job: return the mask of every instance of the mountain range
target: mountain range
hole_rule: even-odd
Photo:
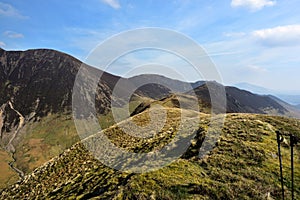
[[[267,95],[272,95],[277,97],[290,104],[294,105],[294,106],[299,108],[300,102],[300,98],[299,91],[280,91],[274,90],[259,86],[243,82],[244,83],[238,83],[233,85],[241,89],[247,90],[256,94]]]
[[[275,129],[285,129],[298,130],[298,120],[279,117],[272,117],[268,115],[300,118],[300,112],[293,106],[273,96],[256,94],[234,87],[225,86],[213,81],[200,80],[193,83],[189,83],[154,74],[141,75],[129,78],[125,78],[105,72],[91,66],[86,65],[79,60],[67,54],[53,50],[45,49],[39,49],[23,51],[6,51],[0,48],[0,165],[3,172],[0,177],[2,191],[0,196],[4,198],[32,198],[46,196],[50,198],[69,198],[77,196],[83,199],[94,197],[101,195],[103,199],[107,198],[116,199],[145,199],[151,195],[155,198],[169,199],[180,198],[245,198],[253,195],[257,198],[270,195],[276,197],[280,194],[278,183],[274,180],[264,179],[269,176],[276,178],[273,172],[264,172],[263,169],[268,169],[265,164],[274,166],[276,161],[271,159],[269,154],[276,154],[274,148],[264,150],[267,141],[273,144],[272,135]],[[112,97],[121,109],[126,103],[122,95],[112,96],[116,84],[121,81],[120,90],[126,93],[136,88],[131,97],[129,107],[132,119],[142,123],[146,123],[148,110],[158,104],[164,106],[176,122],[180,109],[190,113],[196,112],[205,120],[197,129],[196,141],[179,160],[167,167],[166,171],[161,170],[156,173],[140,175],[129,173],[118,172],[103,165],[93,158],[80,143],[72,118],[72,93],[77,73],[82,65],[86,67],[96,76],[101,73],[101,79],[97,84],[97,90],[95,96],[96,115],[105,134],[111,135],[111,140],[126,149],[137,152],[150,151],[159,147],[169,141],[175,133],[169,122],[161,133],[161,137],[133,142],[116,128],[111,109]],[[196,156],[205,134],[209,116],[213,112],[212,107],[211,97],[218,97],[217,88],[224,88],[226,95],[226,106],[225,111],[228,115],[222,138],[214,152],[204,160],[198,160]],[[240,166],[248,165],[243,175],[236,174],[227,165],[233,166],[233,162],[239,162]],[[255,185],[253,180],[261,180],[265,184],[260,187],[256,187],[247,194],[245,192]],[[174,186],[167,180],[173,172],[178,174]],[[197,173],[198,178],[187,181],[185,176],[189,177],[191,173]],[[262,170],[263,175],[251,174],[251,170]],[[179,97],[184,99],[185,105],[181,105],[177,102]],[[199,104],[198,108],[193,107],[194,98]],[[236,190],[236,184],[240,184],[241,194]],[[240,158],[234,161],[229,152]],[[213,186],[224,193],[213,192]],[[237,147],[231,144],[240,145],[240,141],[245,139],[245,143]],[[286,127],[288,123],[297,124],[290,127]],[[158,178],[163,175],[169,177],[165,179]],[[250,142],[258,142],[253,147]],[[229,180],[231,185],[224,187]],[[85,98],[83,89],[80,93]],[[143,182],[148,184],[143,189]],[[258,189],[262,194],[255,193]],[[150,83],[140,87],[145,82]],[[273,185],[268,189],[267,184]],[[179,169],[185,169],[182,173]],[[253,128],[253,132],[248,131]],[[227,170],[221,172],[223,168]]]
[[[71,106],[72,90],[76,76],[82,62],[66,54],[57,51],[44,49],[23,51],[6,51],[0,48],[0,78],[1,76],[0,104],[3,112],[12,111],[7,114],[3,113],[1,132],[9,132],[18,123],[17,110],[27,121],[45,116],[49,113],[70,112]],[[209,103],[210,95],[204,81],[200,81],[193,83],[188,83],[157,75],[141,75],[127,79],[104,72],[98,86],[98,93],[95,99],[96,108],[98,113],[105,114],[109,111],[110,103],[110,97],[116,83],[123,78],[122,90],[126,91],[132,87],[148,81],[153,82],[138,88],[135,92],[134,96],[138,97],[156,99],[164,98],[172,93],[182,93],[187,92],[188,88],[193,88],[200,100]],[[278,103],[268,96],[257,95],[234,87],[226,87],[227,101],[227,112],[262,113],[270,113],[270,111],[284,115],[288,114],[289,110]],[[95,73],[100,70],[93,68]],[[170,91],[171,87],[175,91]],[[14,109],[8,103],[10,102]]]

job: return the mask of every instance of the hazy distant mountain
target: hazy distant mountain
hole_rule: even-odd
[[[296,93],[295,94],[291,94],[292,92],[277,91],[259,86],[248,83],[242,82],[244,83],[238,83],[233,85],[241,89],[247,90],[257,94],[261,94],[266,95],[270,94],[275,96],[289,103],[289,104],[296,105],[300,104],[300,95]]]
[[[270,94],[274,94],[274,91],[273,90],[252,84],[244,82],[240,83],[234,84],[234,86],[239,88],[245,90],[258,94],[262,94],[265,95]]]
[[[268,95],[269,97],[273,99],[278,103],[283,106],[287,111],[288,109],[288,113],[285,114],[286,116],[293,117],[300,119],[300,108],[299,106],[295,106],[288,103],[277,97],[272,95]]]
[[[300,95],[295,95],[281,94],[277,94],[279,93],[275,94],[274,95],[285,101],[289,103],[289,104],[296,105],[296,106],[300,104]]]

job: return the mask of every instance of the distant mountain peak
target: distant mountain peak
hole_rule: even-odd
[[[240,89],[246,90],[252,92],[252,93],[261,94],[267,95],[268,94],[274,94],[274,91],[270,89],[260,86],[253,84],[251,84],[246,82],[242,82],[240,83],[234,84],[234,86],[239,88]]]

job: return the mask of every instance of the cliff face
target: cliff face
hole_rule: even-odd
[[[12,101],[16,109],[23,113],[24,115],[28,115],[34,111],[39,115],[43,115],[49,112],[57,112],[66,110],[70,107],[71,99],[71,93],[76,74],[81,64],[81,62],[65,54],[56,51],[48,50],[30,50],[25,52],[17,51],[11,52],[1,51],[0,56],[0,71],[1,83],[0,104],[4,104],[8,101]]]
[[[26,121],[44,116],[49,113],[70,112],[72,104],[72,91],[76,75],[82,63],[78,60],[66,54],[57,51],[44,49],[23,51],[5,51],[1,49],[0,52],[0,97],[1,129],[2,133],[11,131],[12,128],[18,126],[16,110],[23,115]],[[109,106],[111,90],[107,82],[103,80],[98,85],[99,94],[96,95],[97,112],[106,113]],[[9,101],[15,109],[13,110],[8,105]],[[108,74],[106,80],[110,79]]]
[[[19,51],[12,51],[10,52],[2,50],[0,53],[0,105],[5,108],[9,101],[15,109],[28,119],[34,116],[41,116],[45,115],[49,112],[53,112],[64,111],[70,105],[71,99],[71,94],[70,93],[76,73],[80,65],[79,61],[56,51],[46,50],[31,50],[23,52]],[[5,116],[5,124],[3,128],[8,131],[12,128],[9,127],[15,118],[12,109],[5,109],[3,113]]]

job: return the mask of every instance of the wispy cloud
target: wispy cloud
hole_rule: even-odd
[[[115,9],[120,9],[121,7],[120,2],[119,4],[118,0],[102,0],[102,2],[110,6]]]
[[[231,2],[231,6],[234,7],[244,7],[250,9],[252,11],[257,11],[265,7],[268,7],[276,5],[276,1],[268,0],[232,0]]]
[[[6,31],[2,34],[5,36],[9,38],[24,38],[24,35],[23,34],[12,31]]]
[[[221,56],[232,55],[241,54],[241,52],[234,52],[236,51],[229,52],[225,51],[223,52],[212,52],[208,53],[208,56],[214,57],[217,56]]]
[[[267,69],[264,68],[260,66],[256,65],[249,65],[245,67],[250,71],[257,73],[260,73],[267,72]]]
[[[266,46],[273,46],[271,47],[278,46],[296,46],[300,45],[300,25],[288,25],[286,26],[280,26],[272,28],[265,29],[253,31],[252,34],[257,40],[257,41]]]
[[[12,5],[0,2],[0,16],[13,17],[24,19],[28,18],[28,17],[21,14],[17,9],[12,6]]]
[[[244,32],[226,32],[222,34],[226,37],[237,38],[245,36],[247,34]]]
[[[0,41],[0,47],[3,47],[7,45],[4,43],[5,42]]]

